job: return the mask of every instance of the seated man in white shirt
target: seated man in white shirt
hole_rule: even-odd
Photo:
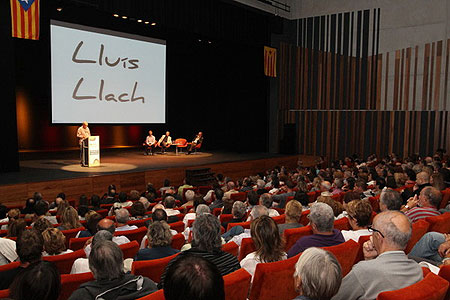
[[[126,223],[129,221],[130,221],[129,213],[127,209],[123,208],[120,209],[115,211],[116,223],[116,227],[115,231],[125,231],[138,229],[138,227],[134,225],[131,226]]]
[[[97,225],[97,231],[104,230],[109,231],[113,236],[112,241],[119,245],[127,243],[131,242],[130,241],[126,236],[114,236],[114,234],[116,230],[115,224],[112,220],[108,219],[101,219]],[[84,249],[86,253],[86,256],[89,256],[91,248],[90,241],[91,243],[92,239],[89,239],[86,244],[86,245]]]
[[[174,197],[172,196],[166,196],[163,201],[163,204],[168,217],[173,216],[180,214],[180,211],[174,209],[176,203],[174,202],[176,201]]]

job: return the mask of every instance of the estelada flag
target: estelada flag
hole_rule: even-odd
[[[264,47],[264,74],[267,76],[272,77],[276,77],[276,66],[277,50],[278,49],[265,46]]]
[[[36,40],[39,40],[39,23],[40,5],[39,0],[10,0],[11,8],[12,34],[13,37]]]

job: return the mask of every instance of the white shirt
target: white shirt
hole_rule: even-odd
[[[212,194],[213,192],[214,194],[214,190],[209,190],[206,195],[205,195],[203,199],[208,202],[209,201],[211,200]]]
[[[373,234],[367,229],[362,229],[354,231],[352,230],[342,230],[341,232],[346,242],[347,241],[351,239],[355,241],[355,242],[359,242],[358,241],[361,236],[367,236]]]
[[[189,220],[195,220],[196,216],[196,213],[187,213],[183,219],[183,223],[185,224],[185,230],[188,226]]]
[[[91,272],[89,268],[89,262],[88,258],[79,258],[74,261],[70,274],[78,274],[82,273]],[[123,263],[124,265],[124,272],[126,273],[131,271],[131,268],[133,260],[132,258],[127,258],[129,259],[124,259]]]
[[[146,140],[146,144],[149,145],[153,145],[156,141],[155,137],[152,135],[151,136],[147,136]]]
[[[277,210],[273,209],[268,209],[269,215],[269,217],[275,217],[279,216],[279,212]]]
[[[244,229],[244,232],[241,234],[235,236],[228,242],[235,242],[240,248],[242,241],[242,239],[245,238],[251,238],[250,229]]]
[[[171,216],[177,215],[180,214],[180,211],[172,209],[173,208],[166,208],[165,210],[168,217]]]
[[[139,228],[135,225],[131,225],[131,226],[127,224],[128,225],[121,226],[116,228],[115,230],[116,232],[121,231],[126,231],[138,229]]]
[[[79,143],[81,146],[82,141],[87,138],[90,137],[90,131],[88,127],[84,128],[82,127],[84,126],[80,126],[77,131],[77,138],[79,138]]]
[[[252,275],[252,281],[255,271],[256,267],[258,263],[261,263],[260,259],[256,254],[256,252],[251,252],[253,253],[249,253],[240,263],[241,267],[243,268]],[[285,260],[287,259],[287,255],[285,252],[281,260]]]
[[[9,262],[12,262],[18,259],[18,256],[16,252],[16,242],[13,240],[6,238],[0,238],[0,254],[4,256]]]

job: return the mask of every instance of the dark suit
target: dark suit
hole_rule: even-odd
[[[188,151],[188,153],[191,153],[197,145],[202,144],[203,138],[203,136],[201,136],[197,135],[194,139],[189,146]]]

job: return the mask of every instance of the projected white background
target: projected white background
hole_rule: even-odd
[[[108,123],[112,124],[135,123],[165,123],[165,91],[166,49],[164,42],[158,43],[147,41],[143,41],[141,37],[112,32],[97,33],[95,29],[60,22],[52,21],[51,28],[51,62],[52,84],[52,123],[80,123],[84,121],[91,123]],[[84,30],[70,28],[73,26]]]

